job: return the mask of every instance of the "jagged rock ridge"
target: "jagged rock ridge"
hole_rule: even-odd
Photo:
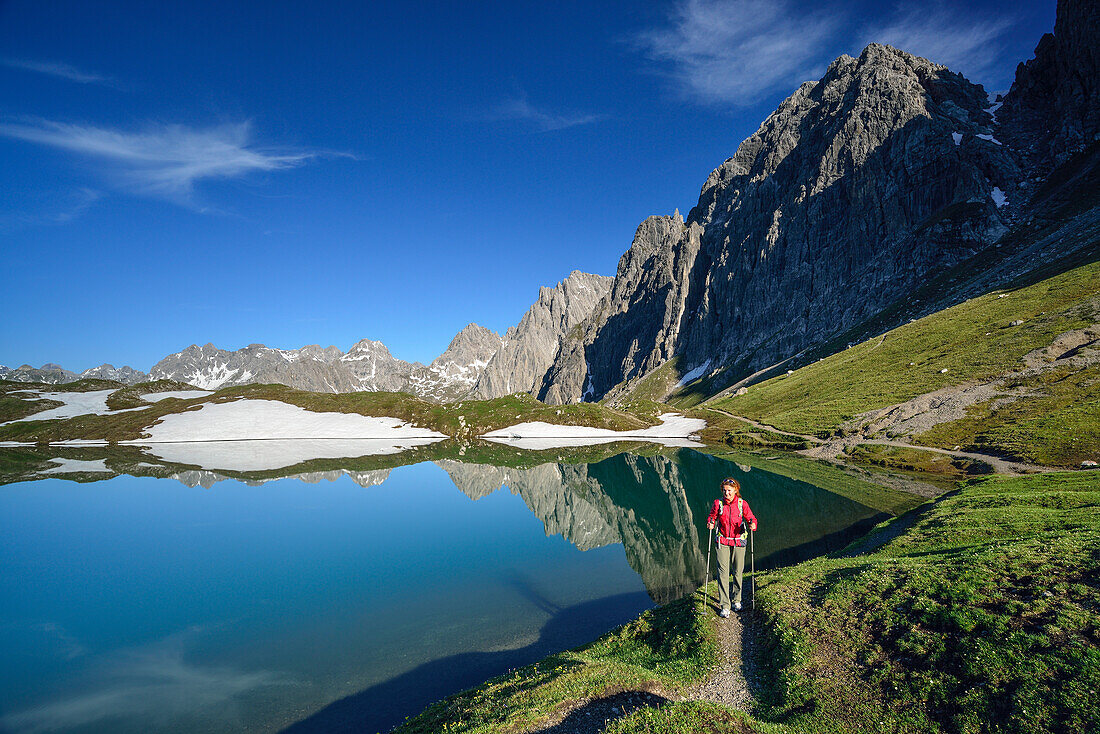
[[[589,317],[610,289],[613,278],[575,271],[553,288],[541,288],[538,299],[521,319],[517,326],[509,328],[504,337],[502,346],[487,366],[474,387],[473,398],[492,398],[522,392],[538,395],[545,375],[552,364],[561,344],[575,327]]]
[[[26,364],[14,369],[0,365],[0,379],[18,382],[32,382],[48,384],[60,384],[82,379],[106,379],[128,384],[135,384],[149,380],[148,374],[126,366],[117,369],[109,363],[77,373],[65,369],[55,363],[45,363],[39,369]]]

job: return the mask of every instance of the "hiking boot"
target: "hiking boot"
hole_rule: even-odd
[[[730,611],[728,608],[724,608],[719,612],[719,616],[722,618],[728,618],[730,615]]]
[[[740,602],[736,602],[733,607],[734,612],[740,612],[742,609],[742,605]]]

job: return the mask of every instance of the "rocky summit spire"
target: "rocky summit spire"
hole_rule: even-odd
[[[609,290],[613,278],[575,271],[553,288],[541,288],[538,299],[521,319],[518,325],[509,329],[505,334],[504,343],[475,385],[473,397],[492,398],[519,392],[538,394],[547,370],[554,361],[561,343],[577,325],[587,319]]]

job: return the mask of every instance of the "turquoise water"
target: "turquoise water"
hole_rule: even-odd
[[[720,477],[738,475],[761,522],[756,549],[757,567],[787,562],[841,542],[877,512],[822,489],[684,449],[668,457],[621,454],[592,465],[548,464],[525,470],[440,461],[327,480],[285,478],[258,484],[224,479],[203,490],[174,480],[122,475],[88,484],[48,478],[0,486],[0,657],[0,730],[15,732],[138,732],[386,730],[432,701],[561,649],[589,641],[655,604],[691,591],[704,577],[705,515]]]

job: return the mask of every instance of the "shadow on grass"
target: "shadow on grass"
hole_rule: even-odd
[[[405,717],[417,714],[430,704],[512,669],[533,663],[551,654],[592,641],[609,630],[637,615],[641,609],[652,605],[644,591],[613,596],[561,609],[543,599],[534,600],[540,609],[557,612],[542,628],[537,641],[520,648],[490,652],[471,652],[448,656],[423,664],[396,677],[335,701],[307,718],[283,729],[288,734],[388,731],[402,722]]]
[[[613,695],[593,699],[569,713],[558,723],[543,729],[533,730],[531,734],[597,734],[605,729],[609,722],[622,718],[643,707],[660,707],[670,701],[665,697],[644,691],[627,691]]]

